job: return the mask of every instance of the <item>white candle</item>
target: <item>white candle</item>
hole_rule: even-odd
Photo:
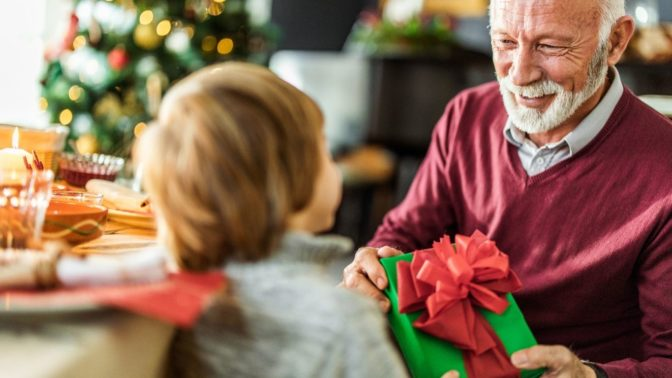
[[[26,171],[27,169],[24,160],[24,156],[30,165],[32,165],[33,156],[29,152],[19,148],[19,135],[18,128],[15,128],[12,138],[12,147],[0,149],[0,170],[7,171]]]

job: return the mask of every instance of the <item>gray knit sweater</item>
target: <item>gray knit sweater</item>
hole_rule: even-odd
[[[287,233],[279,249],[268,259],[255,263],[230,263],[224,268],[231,284],[231,293],[222,296],[207,311],[193,330],[178,332],[172,351],[172,375],[185,377],[407,377],[407,372],[390,340],[383,316],[373,301],[345,289],[335,287],[326,280],[324,266],[334,255],[346,253],[344,243],[332,237],[317,237],[307,234]]]

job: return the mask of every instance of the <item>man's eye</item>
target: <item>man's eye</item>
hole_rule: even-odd
[[[540,44],[539,43],[538,48],[548,50],[558,50],[562,48],[563,47],[551,45],[545,44]]]
[[[512,47],[516,45],[515,41],[507,39],[500,39],[496,41],[496,45],[503,48]]]

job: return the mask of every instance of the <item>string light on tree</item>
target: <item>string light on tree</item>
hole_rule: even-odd
[[[141,13],[139,17],[139,21],[140,25],[147,25],[151,24],[154,18],[154,13],[150,10],[146,10]]]
[[[86,45],[86,39],[84,36],[80,35],[76,37],[75,37],[72,44],[73,49],[76,50]]]
[[[224,55],[230,54],[233,50],[234,46],[234,41],[230,38],[222,38],[217,45],[217,50],[219,54]]]
[[[71,110],[69,109],[65,109],[60,112],[59,117],[59,122],[63,125],[69,125],[71,122],[73,118],[73,114]]]
[[[76,102],[81,98],[83,90],[80,86],[76,85],[72,85],[74,86],[71,86],[68,92],[68,96],[71,101]]]
[[[48,100],[44,97],[40,97],[39,102],[39,107],[41,111],[46,111],[48,108],[48,104],[49,106]]]
[[[171,22],[168,20],[163,20],[158,23],[156,27],[156,34],[162,37],[166,36],[170,33],[171,29]]]

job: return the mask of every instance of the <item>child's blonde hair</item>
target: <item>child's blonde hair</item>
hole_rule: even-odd
[[[202,270],[218,266],[227,260],[254,261],[268,256],[286,229],[288,216],[302,209],[309,203],[319,168],[319,145],[322,134],[323,116],[316,103],[306,95],[265,68],[251,64],[230,62],[207,67],[189,76],[171,88],[162,103],[157,121],[144,132],[139,148],[145,176],[145,186],[161,216],[160,233],[182,267],[191,270]]]

